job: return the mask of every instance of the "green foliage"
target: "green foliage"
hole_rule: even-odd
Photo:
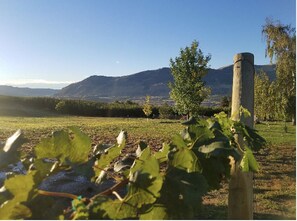
[[[262,120],[275,119],[276,109],[275,111],[275,106],[273,101],[275,98],[276,94],[271,94],[276,91],[272,90],[272,85],[267,74],[263,71],[259,71],[261,72],[255,74],[254,93],[254,98],[255,114],[258,118]]]
[[[140,143],[135,155],[132,156],[133,164],[123,173],[110,170],[115,160],[119,158],[127,142],[126,134],[122,130],[117,139],[117,143],[109,147],[102,145],[97,148],[95,154],[89,157],[90,145],[90,139],[77,128],[72,126],[68,131],[60,131],[54,132],[52,137],[43,139],[40,144],[35,147],[36,158],[34,162],[34,170],[25,175],[20,175],[8,178],[5,182],[5,187],[11,195],[4,199],[0,208],[0,218],[9,219],[42,219],[46,213],[52,220],[60,217],[76,219],[193,219],[199,212],[203,196],[208,190],[220,188],[221,180],[229,177],[230,171],[229,155],[241,162],[243,171],[258,171],[258,167],[251,150],[257,150],[259,146],[264,144],[264,140],[253,130],[240,123],[230,120],[225,113],[220,113],[213,118],[206,120],[197,120],[193,118],[186,122],[186,126],[182,132],[173,136],[172,141],[168,144],[164,143],[161,151],[153,153],[150,147],[144,143]],[[109,179],[116,177],[117,183],[112,187],[90,198],[84,198],[66,193],[48,193],[43,197],[44,192],[37,189],[39,185],[46,177],[51,176],[53,164],[46,164],[42,161],[45,157],[58,159],[60,164],[54,164],[59,171],[67,165],[67,170],[80,170],[80,175],[90,177],[88,170],[93,170],[96,179],[100,176],[97,171],[109,172]],[[68,204],[71,215],[63,214],[64,206],[55,202],[54,196],[63,196],[72,198],[72,205]],[[243,159],[238,153],[240,149],[235,140],[234,135],[241,133],[248,146],[244,150]],[[39,208],[49,208],[41,214]]]
[[[117,138],[117,144],[112,146],[108,148],[103,150],[98,156],[98,158],[96,162],[95,163],[95,173],[98,174],[99,174],[107,168],[112,160],[117,158],[121,153],[122,149],[125,147],[126,141],[126,135],[124,131],[123,132],[122,130]]]
[[[170,96],[175,102],[175,108],[179,114],[185,114],[196,115],[196,111],[199,107],[202,101],[207,97],[210,92],[209,88],[205,87],[205,84],[202,79],[207,73],[208,63],[210,60],[210,55],[204,56],[202,50],[197,48],[199,45],[197,41],[194,41],[191,46],[180,50],[180,56],[174,59],[170,59],[170,68],[174,79],[174,83],[169,83],[169,88],[171,89]]]
[[[279,108],[281,109],[284,116],[292,116],[296,122],[296,106],[293,101],[292,97],[296,97],[296,35],[295,28],[293,28],[289,25],[284,25],[279,22],[275,22],[272,20],[267,19],[265,25],[263,26],[262,33],[266,41],[266,54],[271,60],[271,62],[275,61],[276,65],[276,72],[277,76],[276,83],[278,93],[281,94],[282,98],[278,104]]]
[[[250,171],[255,172],[259,172],[259,166],[253,155],[251,150],[248,148],[246,148],[244,152],[243,158],[242,159],[240,163],[240,165],[242,169],[243,172],[248,172]]]
[[[70,127],[69,130],[71,134],[66,132],[62,130],[53,132],[52,138],[46,138],[41,141],[35,148],[35,152],[38,159],[45,158],[56,158],[60,162],[64,164],[75,163],[82,163],[88,161],[88,156],[91,146],[91,141],[89,137],[81,132],[77,127]]]
[[[34,176],[35,172],[24,175],[18,175],[7,180],[6,180],[4,185],[7,191],[11,193],[14,197],[6,202],[8,203],[4,203],[0,210],[0,219],[7,219],[5,220],[14,219],[28,218],[32,215],[30,209],[26,206],[26,202],[28,202],[37,191],[32,188],[36,186],[34,180]]]
[[[69,112],[69,109],[67,108],[66,101],[62,101],[64,100],[61,101],[58,103],[57,104],[55,107],[55,109],[57,112],[64,113],[64,114]]]
[[[150,103],[150,96],[146,96],[145,104],[143,106],[143,111],[147,118],[151,115],[153,111],[152,110],[152,105]]]
[[[159,118],[164,119],[173,119],[175,117],[175,113],[172,107],[166,103],[161,106],[159,106]]]

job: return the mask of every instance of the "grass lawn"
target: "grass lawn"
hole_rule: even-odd
[[[284,130],[285,122],[263,122],[255,127],[268,143],[266,147],[256,154],[256,158],[261,166],[261,172],[254,175],[254,219],[296,219],[296,128],[289,123],[286,123],[287,131]],[[22,129],[25,136],[31,141],[23,146],[25,151],[31,151],[40,140],[43,137],[49,136],[53,130],[60,129],[75,125],[79,127],[90,136],[94,145],[100,142],[107,143],[114,143],[117,136],[122,129],[128,131],[128,138],[127,151],[136,148],[139,140],[145,140],[155,150],[160,149],[163,142],[169,142],[171,137],[176,133],[179,133],[183,127],[178,120],[143,119],[127,118],[104,118],[65,116],[63,117],[0,117],[0,141],[4,141],[18,129]],[[222,189],[211,192],[204,197],[203,210],[200,219],[227,219],[228,183],[224,183]]]

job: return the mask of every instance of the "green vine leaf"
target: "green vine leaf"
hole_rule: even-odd
[[[159,162],[160,163],[166,162],[168,159],[168,155],[170,150],[170,146],[168,144],[164,143],[163,142],[163,146],[162,149],[154,154],[154,155]]]
[[[29,208],[26,206],[26,202],[30,200],[32,196],[36,195],[37,191],[34,187],[35,187],[34,176],[36,172],[36,171],[32,172],[31,172],[26,175],[18,175],[11,178],[5,181],[4,185],[7,191],[9,191],[13,196],[13,198],[3,205],[1,206],[0,211],[0,219],[7,219],[5,220],[13,219],[28,218],[31,216],[31,212]]]
[[[242,159],[240,163],[240,166],[243,172],[247,172],[251,171],[254,172],[259,172],[259,167],[258,163],[255,158],[252,152],[249,148],[246,148],[244,152],[243,158]]]
[[[172,143],[170,145],[169,162],[170,166],[185,170],[186,171],[190,173],[191,172],[197,172],[197,171],[201,172],[201,170],[198,158],[194,152],[188,148],[186,144],[180,135],[176,135],[173,139]]]
[[[137,217],[137,209],[129,204],[120,200],[114,200],[108,199],[101,197],[99,197],[94,200],[94,204],[90,207],[90,211],[89,218],[92,219],[111,219],[115,220],[120,219],[133,219]]]
[[[167,211],[167,209],[164,205],[160,204],[155,204],[152,206],[147,210],[144,213],[140,214],[140,219],[143,220],[167,220],[169,219]]]
[[[120,156],[122,150],[125,146],[126,142],[126,133],[125,131],[121,131],[117,138],[117,144],[110,147],[104,151],[104,152],[99,155],[99,159],[95,162],[95,171],[96,175],[99,175],[103,169],[104,169],[110,165],[111,161]]]
[[[143,150],[141,155],[135,162],[130,171],[130,181],[128,187],[128,193],[124,199],[124,201],[138,208],[145,204],[150,204],[155,202],[160,195],[160,191],[162,187],[163,182],[163,178],[160,174],[160,170],[158,161],[151,153],[151,152],[148,146],[147,148]]]
[[[88,160],[88,156],[91,146],[91,141],[89,137],[83,133],[76,127],[70,127],[68,132],[62,130],[53,132],[52,137],[43,139],[35,148],[35,151],[37,158],[57,158],[61,163],[70,164],[76,164],[85,162]]]
[[[189,173],[183,170],[176,168],[171,168],[169,172],[166,175],[159,202],[166,205],[167,213],[170,219],[193,219],[194,214],[195,212],[202,202],[202,197],[207,191],[208,185],[203,175],[199,172],[193,172]]]

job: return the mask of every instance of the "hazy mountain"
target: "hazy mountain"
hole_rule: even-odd
[[[101,100],[108,97],[109,98],[115,97],[116,99],[120,99],[122,97],[142,97],[147,95],[163,97],[168,97],[169,93],[168,82],[174,81],[169,68],[161,68],[161,69],[145,71],[130,75],[121,77],[91,76],[79,82],[71,84],[61,89],[55,96],[60,97],[75,98],[84,99]],[[210,69],[208,73],[204,78],[207,86],[211,87],[213,96],[216,94],[221,95],[231,95],[232,87],[233,69],[233,65],[232,65],[218,69]],[[262,68],[269,76],[271,80],[275,79],[275,65],[255,65],[255,70],[258,71]]]
[[[44,96],[54,96],[59,97],[106,101],[115,100],[120,100],[123,98],[127,99],[141,97],[148,95],[158,97],[169,98],[169,93],[168,82],[172,82],[173,78],[170,72],[170,69],[165,67],[160,69],[145,71],[130,75],[119,77],[110,77],[93,75],[79,82],[68,85],[60,90],[54,89],[35,89],[24,87],[16,87],[0,85],[0,95],[17,96],[29,96],[33,97]],[[208,74],[203,78],[207,86],[211,87],[213,95],[231,95],[233,71],[233,64],[219,69],[209,69]],[[261,69],[265,71],[269,76],[271,80],[275,79],[275,65],[255,65],[255,70],[258,71]]]
[[[58,92],[60,90],[52,89],[39,89],[25,88],[9,86],[4,85],[0,85],[0,95],[17,96],[33,97],[46,96],[51,96]]]

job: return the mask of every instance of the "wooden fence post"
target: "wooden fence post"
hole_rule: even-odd
[[[254,120],[254,55],[250,53],[241,53],[235,55],[233,59],[234,64],[233,67],[233,77],[232,100],[231,116],[232,120],[239,121],[243,122],[250,127],[253,128]],[[239,167],[239,163],[236,164],[231,166],[231,179],[229,185],[228,210],[228,219],[253,219],[253,172],[242,172]],[[245,118],[242,116],[240,116],[240,106],[244,107],[251,113],[251,117]],[[239,136],[235,139],[237,139],[239,145],[243,145],[243,139]]]

